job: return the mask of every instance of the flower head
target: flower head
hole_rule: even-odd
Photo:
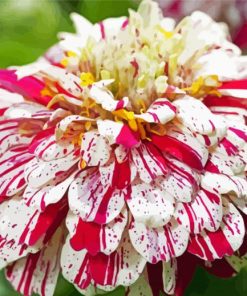
[[[167,293],[180,295],[187,279],[182,266],[189,257],[193,266],[199,264],[212,271],[217,270],[217,264],[226,264],[231,275],[240,268],[236,263],[244,260],[238,256],[245,237],[245,225],[247,181],[245,176],[246,164],[246,111],[247,83],[246,58],[240,55],[240,50],[232,43],[223,27],[201,12],[196,12],[176,25],[173,20],[163,17],[156,3],[144,0],[137,12],[131,11],[128,18],[108,19],[94,25],[77,14],[71,14],[77,30],[76,34],[62,33],[60,43],[50,50],[37,62],[17,69],[0,71],[1,120],[0,125],[0,201],[0,264],[7,267],[6,275],[16,289],[27,296],[35,292],[41,295],[52,295],[59,271],[83,293],[96,293],[97,289],[110,290],[122,284],[132,295],[156,295],[161,288]],[[163,285],[153,285],[152,270],[158,273],[158,278],[163,275]]]

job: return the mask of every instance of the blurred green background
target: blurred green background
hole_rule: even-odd
[[[93,22],[96,22],[110,16],[114,16],[127,15],[128,7],[135,8],[137,4],[130,0],[32,0],[0,0],[0,68],[12,65],[20,65],[34,61],[38,56],[44,53],[47,48],[56,42],[56,36],[59,31],[74,31],[69,18],[70,12],[75,11],[80,13]],[[247,270],[243,270],[237,277],[229,280],[222,280],[207,274],[204,270],[199,269],[192,283],[186,292],[186,296],[212,296],[216,295],[233,296],[240,296],[247,295]],[[58,296],[70,296],[81,295],[68,283],[60,276],[55,295]],[[12,296],[17,295],[6,281],[3,272],[0,273],[0,296]],[[107,295],[111,296],[117,296],[124,295],[123,291],[121,288]],[[197,1],[195,0],[186,0],[189,1]]]

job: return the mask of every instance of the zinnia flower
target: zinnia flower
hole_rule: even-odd
[[[143,0],[137,12],[129,11],[129,17],[108,19],[94,25],[79,15],[71,14],[78,33],[62,33],[60,42],[34,64],[0,71],[0,101],[2,105],[0,127],[1,156],[0,161],[0,264],[6,268],[6,276],[16,290],[25,295],[30,295],[34,292],[43,295],[53,295],[59,271],[85,295],[93,295],[102,290],[109,291],[120,285],[126,287],[126,295],[159,295],[160,288],[169,294],[181,295],[196,265],[202,265],[208,270],[222,276],[234,275],[244,263],[246,238],[245,224],[247,211],[246,150],[247,63],[237,47],[231,43],[226,29],[201,12],[195,12],[175,26],[173,19],[164,18],[155,2]]]

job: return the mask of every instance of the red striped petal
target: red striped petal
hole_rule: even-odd
[[[199,234],[193,235],[191,238],[190,243],[188,247],[188,251],[193,254],[205,260],[211,261],[215,259],[220,259],[225,256],[231,256],[235,251],[239,249],[243,242],[245,232],[244,223],[242,218],[237,209],[232,204],[225,201],[223,208],[224,212],[221,225],[219,229],[215,232],[203,231]]]
[[[41,81],[34,77],[30,76],[25,77],[21,79],[18,79],[15,73],[15,71],[11,70],[0,70],[0,86],[5,89],[9,91],[23,95],[25,98],[29,99],[46,106],[49,102],[51,98],[51,97],[46,96],[42,96],[42,94],[41,93],[45,86],[45,84]]]

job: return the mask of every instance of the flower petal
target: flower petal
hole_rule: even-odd
[[[58,216],[66,214],[67,208],[65,203],[63,202],[58,203],[52,206],[45,212],[40,214],[36,209],[26,206],[20,197],[15,197],[10,200],[5,202],[0,205],[0,220],[1,218],[0,235],[7,241],[12,241],[17,244],[21,245],[25,245],[34,246],[38,250],[39,246],[43,246],[43,242],[48,239],[49,233],[46,236],[46,233],[55,221],[65,218]],[[23,247],[23,251],[26,249]],[[13,221],[13,216],[15,218]],[[9,247],[11,248],[11,244]]]
[[[177,203],[174,217],[177,219],[178,223],[185,227],[190,233],[200,233],[204,229],[211,231],[216,231],[220,226],[221,221],[222,217],[222,211],[221,196],[215,193],[210,192],[205,190],[200,190],[195,197],[192,202],[188,203]]]
[[[0,87],[0,108],[5,108],[10,106],[16,103],[18,103],[24,101],[24,100],[23,96],[15,93],[10,92],[4,89],[1,89]]]
[[[199,175],[187,165],[177,160],[170,157],[166,156],[166,162],[170,170],[170,174],[166,177],[160,177],[156,179],[157,185],[174,197],[175,197],[177,201],[182,202],[190,202],[197,192],[199,188]]]
[[[79,174],[72,183],[69,190],[68,195],[69,200],[70,208],[74,214],[79,214],[83,221],[94,222],[101,224],[109,223],[111,221],[119,215],[124,205],[124,199],[127,194],[127,190],[121,190],[111,187],[110,184],[107,186],[103,186],[100,179],[100,174],[94,169],[87,169]]]
[[[62,147],[61,143],[57,143],[54,133],[49,135],[44,135],[43,137],[39,135],[38,134],[39,138],[35,138],[32,142],[32,143],[29,149],[29,152],[33,154],[41,160],[49,162],[50,161],[58,159],[65,157],[75,151],[75,149],[74,145],[68,144],[65,143]]]
[[[246,179],[239,177],[235,176],[231,176],[220,174],[209,173],[207,172],[202,178],[201,182],[201,186],[205,189],[214,192],[221,194],[234,193],[237,197],[241,198],[247,196],[247,183]]]
[[[34,77],[30,76],[25,77],[21,79],[18,79],[17,76],[13,70],[0,70],[0,87],[1,87],[11,92],[13,92],[19,94],[28,99],[46,106],[50,100],[51,98],[47,96],[42,96],[41,93],[45,86],[43,82]]]
[[[48,182],[54,180],[68,171],[70,171],[79,160],[79,159],[75,152],[70,154],[63,158],[56,159],[49,161],[43,161],[39,159],[35,158],[28,163],[25,168],[25,178],[29,186],[33,188],[39,188],[43,186],[48,184]]]
[[[113,94],[104,86],[106,85],[110,82],[112,82],[112,80],[106,81],[103,80],[92,84],[92,86],[89,90],[89,97],[95,101],[98,104],[102,105],[102,107],[106,110],[111,112],[116,110],[125,108],[128,104],[130,100],[126,97],[120,100],[115,100]]]
[[[162,154],[154,145],[147,143],[145,143],[136,148],[132,148],[131,151],[132,159],[134,164],[137,168],[140,178],[143,182],[149,183],[153,180],[157,178],[157,176],[167,175],[168,171],[167,165],[163,155]]]
[[[108,255],[114,252],[117,248],[121,240],[122,234],[125,228],[127,221],[127,209],[125,208],[113,221],[109,223],[104,225],[100,225],[93,222],[85,222],[79,217],[78,217],[72,213],[68,215],[66,223],[70,233],[71,238],[70,243],[72,247],[75,251],[82,251],[80,250],[85,249],[93,256],[100,252]]]
[[[22,145],[28,144],[31,142],[32,138],[20,135],[18,125],[19,125],[18,121],[6,120],[2,120],[4,121],[0,121],[0,157],[1,155],[12,147]]]
[[[99,166],[106,164],[110,157],[111,148],[104,137],[94,131],[91,131],[84,134],[82,140],[81,156],[88,166],[96,166],[101,165]]]
[[[236,174],[242,173],[244,170],[246,164],[245,163],[241,157],[231,156],[227,156],[217,152],[213,152],[209,157],[208,161],[205,167],[205,170],[212,173],[219,173],[228,175],[233,176]]]
[[[175,101],[174,104],[178,110],[177,117],[182,123],[193,131],[202,134],[210,134],[214,132],[215,132],[214,117],[215,117],[205,105],[197,99],[192,98],[192,97],[187,96],[183,98]]]
[[[189,238],[189,234],[186,229],[178,224],[175,220],[171,220],[168,224],[163,227],[155,228],[150,228],[141,223],[133,221],[131,222],[129,232],[132,243],[136,250],[149,262],[154,264],[158,261],[164,261],[168,262],[172,258],[178,257],[184,253],[187,247],[188,242]]]
[[[26,184],[24,176],[24,168],[27,163],[34,157],[27,152],[27,146],[22,146],[17,148],[13,148],[4,154],[0,159],[0,195],[2,199],[8,196],[12,196],[19,192],[24,188]]]
[[[35,254],[30,254],[26,257],[17,261],[8,267],[6,272],[6,276],[13,286],[17,292],[30,296],[35,293],[45,296],[52,296],[54,292],[56,285],[57,279],[60,271],[59,258],[61,247],[63,240],[63,229],[59,228],[48,245],[39,252]]]
[[[215,232],[204,231],[191,237],[190,243],[188,247],[188,251],[193,254],[205,260],[211,261],[215,259],[220,259],[224,256],[231,256],[235,251],[239,249],[243,242],[244,237],[245,233],[245,229],[243,219],[238,211],[233,204],[228,202],[225,199],[223,202],[223,216],[221,225],[219,229]]]
[[[27,206],[35,207],[36,208],[40,210],[38,211],[44,211],[48,205],[56,203],[60,201],[64,196],[68,188],[74,179],[75,176],[78,171],[75,171],[72,175],[68,176],[68,172],[67,171],[64,175],[60,175],[60,177],[56,182],[52,182],[46,186],[42,186],[41,188],[33,188],[28,185],[25,190],[23,194],[23,199],[25,202]]]
[[[174,295],[176,284],[177,265],[176,259],[174,258],[170,260],[170,261],[162,263],[163,267],[163,274],[162,272],[164,290],[166,294],[170,295]]]
[[[92,277],[96,285],[97,285],[102,289],[107,290],[111,287],[115,287],[121,285],[125,286],[129,286],[133,284],[138,279],[144,268],[146,263],[145,259],[134,250],[126,231],[118,248],[115,252],[108,256],[103,254],[99,254],[95,256],[90,258],[90,266]]]
[[[61,259],[61,263],[64,277],[71,282],[72,282],[80,289],[85,289],[92,283],[102,289],[106,290],[110,290],[119,285],[128,286],[134,283],[142,272],[147,261],[135,251],[126,233],[123,238],[119,247],[115,252],[108,256],[101,253],[95,256],[90,256],[85,249],[78,252],[73,250],[69,242],[69,237],[63,249]]]
[[[159,98],[154,101],[145,113],[143,113],[140,115],[135,115],[135,118],[138,118],[150,123],[157,123],[164,124],[168,122],[174,118],[176,114],[176,107],[168,100],[164,98]]]
[[[176,129],[172,128],[167,134],[168,135],[160,136],[156,135],[152,135],[151,138],[154,144],[160,149],[170,154],[174,157],[188,165],[193,168],[198,170],[202,170],[208,158],[208,152],[204,145],[203,145],[196,140],[196,138],[190,136]]]
[[[81,86],[80,87],[80,82],[81,82],[79,77],[71,73],[69,73],[64,69],[63,68],[50,65],[51,66],[42,70],[42,74],[43,74],[49,78],[50,80],[55,81],[58,83],[57,88],[60,90],[57,92],[68,94],[71,96],[78,97],[80,98],[82,94],[83,90]]]
[[[168,193],[157,187],[156,184],[147,184],[137,180],[132,183],[130,196],[127,200],[127,203],[136,221],[144,224],[149,227],[159,227],[165,225],[170,219],[174,211],[174,198]]]
[[[107,138],[110,144],[117,144],[122,145],[127,148],[131,148],[138,144],[139,142],[139,135],[131,130],[128,126],[121,122],[116,122],[109,120],[98,120],[97,122],[99,133],[106,138]]]
[[[66,242],[63,247],[61,257],[61,263],[62,273],[65,279],[74,284],[78,289],[83,290],[89,287],[90,284],[92,279],[90,271],[89,263],[89,259],[90,255],[87,253],[86,249],[82,249],[84,250],[78,252],[73,250],[73,249],[70,244],[69,240],[69,236],[68,235]]]
[[[126,294],[129,296],[145,295],[146,296],[153,296],[153,294],[149,284],[148,279],[147,280],[145,274],[142,274],[134,284],[126,288]]]

